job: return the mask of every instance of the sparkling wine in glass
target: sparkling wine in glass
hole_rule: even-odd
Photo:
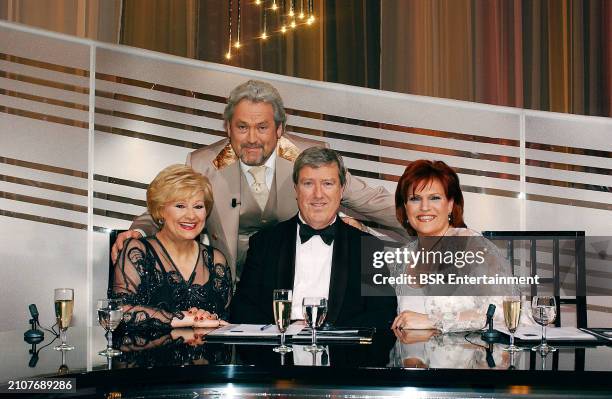
[[[510,346],[509,346],[503,350],[510,352],[514,352],[521,351],[521,348],[520,348],[514,344],[515,333],[518,327],[520,321],[521,309],[522,304],[520,295],[514,295],[510,296],[504,297],[503,302],[503,308],[504,318],[505,324],[510,333]]]
[[[66,336],[67,330],[70,326],[73,313],[74,303],[74,290],[70,288],[59,288],[54,290],[54,304],[57,323],[60,330],[60,335],[61,343],[53,348],[56,350],[63,351],[73,350],[75,346],[68,345],[66,342]]]
[[[122,320],[124,312],[122,307],[123,303],[120,299],[101,299],[97,301],[97,312],[99,324],[106,330],[107,348],[97,353],[101,356],[112,357],[120,355],[121,351],[112,348],[112,333],[119,325]]]
[[[306,324],[311,328],[312,334],[312,344],[304,349],[311,352],[317,352],[322,351],[325,349],[316,345],[316,328],[321,326],[327,314],[327,299],[322,297],[304,297],[302,305],[303,314]]]
[[[273,350],[278,353],[285,354],[292,351],[291,347],[285,345],[285,333],[290,324],[291,319],[292,299],[292,290],[284,289],[277,289],[273,291],[273,308],[275,324],[281,333],[281,342],[280,346],[274,348]]]
[[[534,296],[532,300],[532,305],[531,307],[533,319],[542,326],[542,339],[540,345],[533,347],[532,350],[540,352],[543,355],[556,351],[556,348],[548,345],[546,341],[546,326],[556,320],[556,302],[554,296]]]

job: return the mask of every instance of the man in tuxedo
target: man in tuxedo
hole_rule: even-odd
[[[206,232],[212,246],[218,249],[225,255],[234,278],[240,275],[250,236],[262,228],[273,225],[294,215],[297,211],[291,176],[295,159],[303,149],[315,146],[327,146],[327,143],[285,133],[286,115],[281,97],[276,89],[268,83],[250,80],[234,88],[230,94],[223,116],[228,137],[188,154],[186,164],[209,178],[213,189],[214,206],[206,222]],[[382,187],[373,188],[347,173],[342,205],[370,220],[400,232],[404,231],[395,218],[394,196]],[[154,235],[159,229],[159,224],[146,213],[135,219],[129,230],[119,235],[110,253],[114,261],[127,238],[138,238],[144,235]]]
[[[251,236],[243,274],[237,288],[230,312],[230,321],[237,323],[274,323],[272,303],[274,289],[293,289],[291,320],[302,319],[302,298],[307,297],[324,297],[328,299],[327,322],[340,326],[365,326],[388,327],[396,315],[397,301],[392,287],[383,288],[385,296],[362,296],[361,248],[364,236],[377,242],[378,249],[382,248],[382,243],[366,233],[341,221],[338,212],[346,183],[346,174],[342,160],[332,149],[314,147],[305,150],[298,156],[293,169],[293,179],[299,212],[293,218],[262,230]]]

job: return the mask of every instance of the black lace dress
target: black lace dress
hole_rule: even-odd
[[[164,330],[172,328],[170,324],[174,317],[183,319],[182,312],[194,307],[216,313],[220,319],[227,320],[229,303],[232,295],[232,279],[229,267],[225,263],[215,262],[214,249],[199,243],[199,255],[190,276],[184,277],[179,271],[166,250],[156,237],[148,237],[137,240],[132,239],[127,241],[115,266],[112,295],[115,298],[122,298],[126,305],[130,305],[124,316],[125,327],[129,329]]]

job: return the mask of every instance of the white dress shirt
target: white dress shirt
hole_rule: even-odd
[[[330,245],[325,244],[320,236],[316,235],[311,238],[302,245],[299,234],[299,223],[296,228],[296,242],[295,269],[293,289],[293,294],[291,320],[304,319],[302,311],[302,301],[304,297],[323,297],[328,299],[331,274],[333,248],[334,242]],[[300,213],[297,215],[303,223],[305,223]],[[336,218],[330,224],[334,223]]]
[[[271,190],[275,170],[276,150],[266,161],[264,164],[266,166],[265,175],[265,180],[268,190]],[[255,183],[255,179],[249,171],[252,166],[246,165],[240,159],[239,163],[242,171],[246,178],[248,185],[251,186]]]

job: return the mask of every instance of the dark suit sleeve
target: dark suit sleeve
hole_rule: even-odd
[[[362,291],[362,295],[365,295],[365,308],[363,313],[359,315],[355,321],[356,325],[365,326],[371,326],[379,328],[386,328],[390,327],[397,313],[397,299],[394,289],[387,284],[382,286],[378,286],[371,290]],[[379,270],[372,267],[364,267],[362,274],[363,283],[372,286],[372,278],[375,273],[379,273],[386,277],[390,275],[388,268],[385,266]],[[377,244],[371,251],[382,251],[384,248],[382,241],[376,240]],[[369,259],[372,259],[370,255]]]
[[[230,322],[235,323],[262,324],[273,322],[270,318],[270,312],[272,308],[272,298],[267,298],[265,286],[265,249],[266,241],[264,235],[259,232],[249,238],[249,247],[240,280],[237,286],[235,295],[232,302],[230,312]],[[275,276],[268,276],[269,279]],[[269,309],[265,308],[266,305]]]
[[[388,287],[383,289],[386,291],[383,296],[369,296],[366,300],[366,311],[362,314],[363,322],[359,325],[369,325],[381,328],[386,328],[390,327],[397,313],[397,299],[393,290]],[[388,276],[389,274],[385,266],[385,271],[384,275]]]
[[[135,218],[131,225],[129,229],[132,230],[142,230],[147,237],[155,235],[159,230],[159,226],[155,222],[152,217],[147,211],[141,215]]]

